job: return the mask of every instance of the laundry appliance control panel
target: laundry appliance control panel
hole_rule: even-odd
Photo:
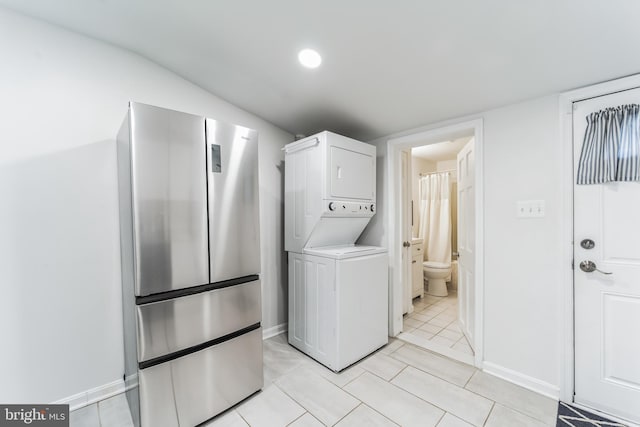
[[[352,217],[369,217],[374,215],[376,207],[374,203],[369,203],[338,200],[326,200],[324,211],[322,217],[343,217],[347,216]]]

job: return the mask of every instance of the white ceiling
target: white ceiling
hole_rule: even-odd
[[[455,160],[458,153],[472,137],[464,137],[453,140],[419,146],[411,149],[411,154],[412,156],[435,162],[449,160]]]
[[[640,72],[637,42],[640,38],[640,2],[636,0],[447,0],[403,0],[399,1],[365,0],[273,0],[267,1],[243,0],[0,0],[1,5],[134,51],[231,102],[293,133],[309,134],[325,129],[367,140],[433,122],[560,91]],[[296,62],[297,51],[304,47],[316,48],[324,57],[321,67],[314,70],[303,69]]]

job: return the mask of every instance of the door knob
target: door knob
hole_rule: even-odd
[[[610,272],[606,272],[599,270],[594,262],[589,260],[585,260],[585,261],[580,262],[579,266],[582,271],[589,273],[596,271],[600,272],[601,274],[610,275],[614,273]]]
[[[409,247],[411,246],[410,242],[406,241],[404,242],[403,243],[403,247]]]

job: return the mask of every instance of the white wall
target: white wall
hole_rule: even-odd
[[[571,268],[562,264],[562,168],[571,166],[562,164],[562,142],[560,138],[558,96],[552,96],[488,112],[484,116],[485,243],[485,360],[498,366],[507,368],[558,387],[560,383],[561,284],[563,268]],[[516,218],[516,201],[531,200],[546,200],[546,216],[541,219],[529,220]]]
[[[456,159],[451,159],[453,160],[442,160],[437,162],[436,165],[436,170],[438,171],[442,171],[453,170],[457,169],[457,163]],[[456,179],[457,175],[456,174],[452,174],[452,179]]]
[[[485,281],[484,359],[486,368],[551,394],[556,393],[560,382],[561,285],[562,273],[561,254],[562,153],[559,129],[558,96],[550,96],[446,122],[448,124],[480,117],[484,119],[484,201],[485,207],[484,248],[477,248],[484,251]],[[439,126],[431,125],[376,140],[371,142],[378,147],[379,164],[378,175],[378,213],[363,235],[362,243],[387,246],[387,228],[388,202],[386,145],[389,139],[418,132]],[[516,219],[516,201],[542,198],[546,203],[546,215],[543,219],[529,220]]]
[[[50,402],[119,380],[123,373],[120,273],[115,136],[125,115],[128,101],[133,100],[211,117],[257,129],[260,135],[260,193],[263,305],[263,324],[266,328],[286,322],[286,281],[283,275],[282,216],[282,146],[293,139],[291,135],[193,85],[174,74],[132,53],[21,16],[0,8],[0,136],[0,287],[0,334],[3,344],[0,353],[0,402]]]

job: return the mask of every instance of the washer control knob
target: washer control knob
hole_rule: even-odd
[[[335,211],[336,207],[336,206],[335,202],[330,202],[329,205],[329,210],[331,211]]]
[[[374,212],[375,210],[375,205],[373,204],[371,204],[370,209],[371,212]]]

